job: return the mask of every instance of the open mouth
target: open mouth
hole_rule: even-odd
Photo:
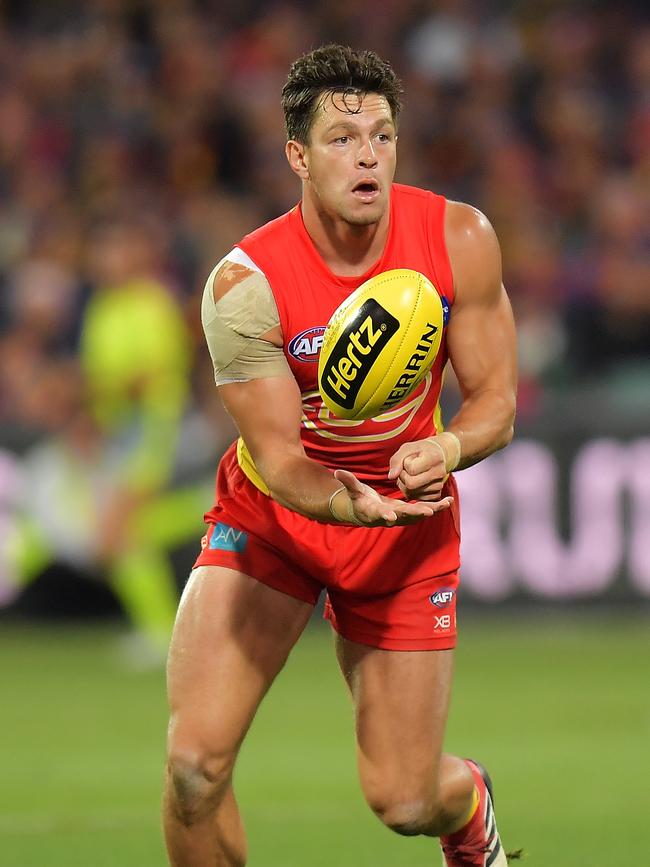
[[[352,192],[355,197],[363,201],[372,201],[379,195],[379,185],[374,179],[362,179],[352,188]]]

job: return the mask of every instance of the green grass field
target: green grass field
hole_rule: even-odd
[[[484,760],[495,778],[497,811],[505,846],[526,848],[528,867],[641,867],[650,863],[650,624],[647,619],[567,620],[540,619],[519,623],[471,617],[463,623],[447,749]],[[0,791],[0,866],[9,867],[152,867],[166,863],[159,830],[158,806],[166,717],[163,674],[124,671],[115,654],[117,627],[27,627],[5,623],[0,624],[0,731],[3,758]],[[399,838],[386,831],[364,806],[356,781],[351,709],[333,658],[330,634],[323,625],[309,629],[262,708],[243,751],[237,774],[237,790],[249,834],[251,867],[440,867],[436,840]]]

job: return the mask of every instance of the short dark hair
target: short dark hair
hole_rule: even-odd
[[[288,139],[306,143],[320,96],[329,93],[376,93],[385,97],[391,110],[393,120],[396,124],[401,107],[401,82],[389,63],[370,50],[357,50],[348,46],[329,44],[318,48],[298,58],[292,65],[282,92],[282,102]]]

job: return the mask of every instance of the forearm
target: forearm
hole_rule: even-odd
[[[456,468],[463,469],[477,463],[494,452],[508,445],[512,438],[515,413],[515,397],[506,395],[496,390],[485,390],[464,400],[460,410],[445,429],[456,436],[460,444],[460,459]]]
[[[283,506],[315,520],[326,521],[343,520],[349,513],[349,497],[343,493],[337,495],[334,514],[330,508],[330,500],[333,494],[343,488],[330,470],[303,454],[288,454],[281,457],[268,456],[256,459],[256,464],[273,498]]]
[[[269,491],[271,497],[282,505],[311,519],[330,522],[358,523],[353,514],[351,498],[342,492],[331,502],[332,495],[346,487],[335,478],[333,472],[306,456],[300,437],[302,407],[300,393],[292,376],[277,376],[221,385],[219,390],[226,409],[235,421],[255,467]]]

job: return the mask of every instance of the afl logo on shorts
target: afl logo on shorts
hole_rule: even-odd
[[[298,361],[307,362],[317,362],[318,360],[323,341],[326,326],[316,326],[301,332],[292,338],[289,344],[288,350],[290,355]]]
[[[429,601],[438,608],[443,608],[449,605],[453,599],[454,595],[454,590],[452,589],[443,588],[429,596]]]

